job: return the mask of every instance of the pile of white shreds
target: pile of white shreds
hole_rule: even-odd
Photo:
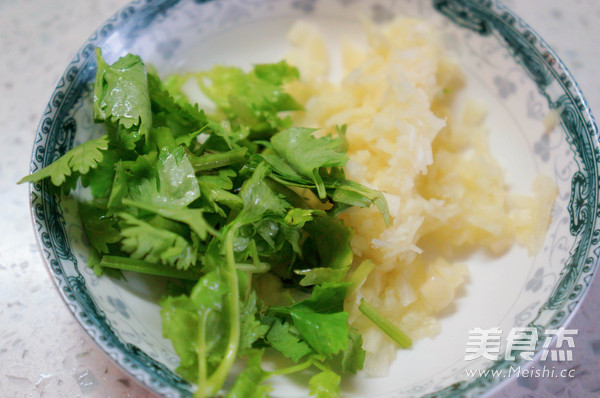
[[[464,77],[457,64],[445,55],[440,39],[432,27],[422,21],[407,19],[398,19],[384,26],[367,25],[368,46],[364,48],[347,40],[342,40],[342,60],[345,76],[339,85],[328,82],[329,54],[322,36],[314,26],[300,22],[293,27],[288,37],[294,47],[287,60],[301,71],[301,81],[289,85],[288,90],[307,110],[294,116],[296,125],[321,128],[323,132],[335,134],[336,126],[346,125],[350,160],[345,168],[348,178],[384,192],[393,222],[388,228],[376,208],[355,208],[343,214],[343,218],[355,231],[352,243],[356,265],[370,258],[377,264],[362,286],[349,297],[346,303],[350,324],[361,332],[367,354],[365,369],[371,375],[385,375],[396,354],[397,346],[358,311],[357,302],[363,297],[413,339],[436,335],[440,329],[435,316],[452,302],[458,289],[468,276],[467,266],[449,259],[474,248],[484,248],[492,254],[500,254],[516,243],[526,247],[532,255],[539,249],[550,221],[550,214],[558,189],[548,177],[538,177],[533,186],[533,196],[526,197],[508,193],[501,166],[491,155],[487,145],[487,131],[482,125],[486,111],[475,101],[468,102],[460,118],[448,111],[454,94],[462,85]]]

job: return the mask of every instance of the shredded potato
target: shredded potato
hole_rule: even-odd
[[[459,253],[475,248],[484,248],[492,254],[500,254],[516,243],[523,245],[533,254],[539,249],[550,221],[550,216],[557,189],[553,181],[541,176],[535,181],[532,196],[518,196],[508,192],[502,169],[487,148],[487,132],[483,124],[487,108],[475,100],[467,103],[460,118],[452,115],[449,109],[454,93],[459,90],[465,79],[458,65],[445,55],[441,43],[433,28],[419,20],[399,19],[381,27],[367,25],[369,47],[363,48],[348,40],[342,40],[342,59],[345,76],[338,86],[327,81],[328,66],[325,43],[316,28],[306,23],[299,23],[292,28],[290,38],[294,48],[287,60],[301,71],[301,81],[289,84],[287,91],[304,104],[306,111],[294,115],[296,125],[321,128],[322,133],[335,134],[335,127],[346,124],[350,160],[345,168],[348,178],[384,192],[389,205],[392,222],[388,228],[376,208],[353,208],[341,216],[355,231],[352,243],[356,265],[369,258],[377,264],[365,282],[348,297],[346,304],[350,324],[362,332],[366,353],[365,370],[372,375],[385,375],[396,354],[395,344],[361,314],[356,304],[363,297],[410,337],[434,336],[440,329],[435,315],[449,306],[468,275],[467,266],[452,260]]]

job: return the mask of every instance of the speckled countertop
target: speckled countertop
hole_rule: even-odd
[[[14,182],[27,173],[35,129],[56,81],[75,52],[93,30],[126,2],[122,0],[52,0],[0,0],[0,135],[3,140],[0,146],[0,314],[0,397],[145,397],[151,395],[110,361],[95,345],[79,326],[55,290],[37,251],[30,220],[26,186],[16,186]],[[558,53],[576,78],[597,117],[600,111],[600,2],[593,0],[508,0],[504,1],[534,27]],[[573,362],[556,363],[557,369],[574,368],[574,379],[526,378],[512,380],[491,396],[495,398],[514,397],[600,397],[600,281],[597,277],[581,308],[569,327],[579,329]]]

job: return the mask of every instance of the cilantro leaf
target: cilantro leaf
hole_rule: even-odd
[[[325,199],[325,195],[329,195],[334,205],[328,213],[335,217],[345,209],[353,206],[366,207],[374,205],[379,209],[387,225],[391,222],[386,200],[382,193],[352,181],[346,180],[343,170],[339,167],[332,167],[329,172],[322,168],[315,170],[316,177],[305,175],[294,168],[283,155],[268,148],[257,157],[267,162],[273,171],[272,178],[283,185],[312,189],[316,189],[321,199]],[[345,141],[339,136],[340,149]],[[298,162],[302,163],[302,157],[299,156]],[[295,147],[291,147],[291,153]]]
[[[315,287],[310,298],[287,307],[269,307],[276,314],[287,314],[291,317],[293,324],[307,343],[318,353],[330,358],[348,347],[349,339],[348,313],[343,311],[343,302],[349,284],[337,284],[331,283]]]
[[[353,260],[353,253],[350,244],[354,230],[345,226],[343,221],[335,219],[331,217],[320,216],[305,224],[305,229],[311,236],[314,241],[318,251],[321,266],[308,269],[293,271],[297,274],[305,276],[299,284],[303,286],[307,286],[327,282],[339,282],[343,281]]]
[[[337,204],[344,204],[348,206],[352,206],[367,207],[373,204],[377,207],[384,218],[385,223],[389,226],[391,222],[387,202],[382,192],[368,188],[353,181],[344,180],[332,186],[335,189],[332,196],[332,200]],[[337,215],[334,211],[334,216]]]
[[[321,285],[315,286],[310,297],[292,306],[300,306],[307,307],[319,313],[333,314],[334,313],[343,312],[343,306],[345,297],[350,284],[348,283],[325,283]]]
[[[155,168],[156,172],[156,176],[145,180],[136,187],[132,187],[131,197],[133,200],[160,207],[172,207],[185,206],[197,199],[200,195],[200,189],[192,165],[182,147],[168,148],[164,147],[160,153]]]
[[[297,363],[300,359],[313,352],[313,351],[307,343],[301,339],[301,335],[295,327],[286,322],[282,322],[276,318],[266,336],[266,341],[274,348],[281,352],[286,357]]]
[[[226,213],[219,204],[225,205],[232,210],[240,210],[243,206],[243,200],[237,195],[230,192],[232,188],[230,177],[232,175],[228,173],[233,171],[229,169],[220,169],[216,175],[202,175],[197,178],[201,193],[201,200],[206,201],[206,206],[223,217],[226,217]]]
[[[201,277],[189,296],[183,295],[174,297],[166,296],[160,301],[163,326],[163,336],[170,339],[180,359],[177,372],[190,380],[206,380],[207,375],[216,367],[223,357],[227,335],[228,319],[223,309],[226,296],[228,292],[227,285],[218,271],[213,271]]]
[[[109,253],[108,244],[116,243],[121,240],[121,235],[117,226],[118,222],[117,218],[107,217],[104,211],[88,203],[79,203],[79,214],[88,240],[94,249],[101,253]]]
[[[266,163],[260,163],[252,175],[243,185],[239,194],[243,201],[244,207],[238,216],[233,222],[239,226],[259,221],[267,215],[283,216],[288,208],[290,207],[288,203],[274,193],[264,180],[270,170]]]
[[[284,119],[278,116],[280,111],[299,110],[303,108],[288,94],[281,87],[283,83],[297,78],[298,74],[296,69],[282,62],[273,66],[261,65],[255,67],[253,71],[245,74],[240,68],[217,66],[206,72],[196,74],[195,77],[201,89],[231,121],[237,124],[248,126],[255,136],[269,134],[280,128],[287,127],[290,123],[289,119]]]
[[[270,64],[259,64],[255,65],[253,70],[255,75],[260,79],[275,85],[279,86],[287,82],[298,80],[300,76],[298,69],[288,64],[284,61],[279,61],[281,62]]]
[[[257,305],[256,293],[252,291],[240,311],[240,328],[241,332],[240,339],[240,352],[245,352],[251,349],[253,343],[264,336],[269,329],[269,326],[262,324],[256,319]]]
[[[209,224],[207,222],[203,216],[204,212],[202,209],[194,209],[183,207],[173,208],[175,207],[164,208],[148,205],[140,202],[136,202],[128,199],[124,199],[123,204],[145,210],[159,215],[165,218],[187,224],[190,228],[195,233],[203,240],[207,239],[209,234],[215,236],[220,236],[219,232],[217,231]]]
[[[310,391],[310,395],[316,398],[334,398],[340,396],[340,385],[341,379],[339,375],[328,369],[327,369],[311,377],[309,383]]]
[[[90,191],[94,197],[105,197],[110,191],[113,183],[115,171],[115,164],[118,160],[118,156],[113,150],[106,150],[103,153],[102,161],[98,162],[96,167],[91,169],[88,173],[81,176],[82,186],[90,188]]]
[[[121,231],[123,238],[121,245],[122,249],[130,254],[132,258],[145,260],[149,262],[159,262],[163,264],[173,266],[179,269],[187,269],[196,263],[197,257],[197,252],[188,241],[181,236],[168,230],[155,227],[126,213],[121,212],[119,216],[124,222]]]
[[[313,214],[314,210],[312,209],[292,208],[286,215],[284,220],[286,224],[291,226],[304,227],[305,223],[313,219]]]
[[[128,143],[125,147],[132,149],[133,143],[149,133],[152,123],[152,115],[149,95],[147,74],[143,63],[139,57],[131,54],[122,57],[110,66],[105,62],[100,49],[96,47],[97,70],[94,88],[94,120],[109,122],[121,129],[120,134],[126,134]]]
[[[345,349],[348,345],[348,327],[347,323],[348,319],[348,313],[343,312],[332,314],[322,314],[300,306],[289,311],[295,325],[304,338],[317,353],[322,354],[329,357]]]
[[[362,370],[366,354],[362,347],[362,336],[354,330],[350,330],[348,335],[349,339],[349,343],[346,349],[342,353],[339,359],[340,367],[342,373],[346,373],[355,374],[357,371]]]
[[[343,167],[349,159],[346,154],[342,149],[343,140],[340,137],[334,138],[327,136],[320,138],[316,138],[311,134],[316,130],[307,128],[294,127],[282,131],[274,135],[270,140],[275,151],[299,174],[312,180],[316,186],[321,200],[326,197],[325,185],[323,183],[320,173],[320,168],[335,167]]]
[[[151,70],[148,73],[148,88],[153,112],[155,116],[153,123],[154,127],[161,126],[168,127],[173,130],[175,138],[203,129],[207,124],[207,119],[203,111],[199,109],[196,105],[192,106],[189,102],[183,100],[183,95],[177,90],[172,90],[171,83],[163,83],[156,73]],[[176,94],[173,97],[172,93]]]
[[[233,386],[226,396],[228,398],[268,398],[268,393],[273,389],[266,385],[260,385],[271,375],[261,368],[261,359],[264,351],[256,350],[251,350],[247,355],[247,361],[245,369],[239,374]]]
[[[72,173],[75,175],[82,175],[86,174],[92,169],[96,167],[103,158],[103,151],[108,150],[108,136],[103,137],[85,142],[80,145],[73,148],[49,165],[38,171],[21,179],[18,184],[26,182],[36,182],[48,177],[50,177],[52,183],[56,186],[62,185]]]

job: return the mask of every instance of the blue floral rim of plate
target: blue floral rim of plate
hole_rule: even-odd
[[[432,0],[432,7],[456,24],[484,36],[492,35],[510,51],[512,55],[536,84],[539,92],[547,99],[550,108],[559,111],[562,126],[578,167],[571,180],[571,195],[568,209],[570,216],[570,232],[576,241],[553,292],[530,325],[542,332],[546,329],[565,325],[580,303],[593,277],[598,261],[597,251],[600,241],[600,232],[598,228],[599,182],[598,162],[600,155],[596,125],[585,100],[570,73],[548,45],[526,24],[512,12],[495,0]],[[190,396],[193,390],[191,385],[135,346],[122,341],[88,292],[84,278],[79,272],[66,231],[60,200],[50,189],[46,182],[31,184],[30,198],[33,225],[42,256],[56,285],[67,305],[92,339],[124,370],[151,390],[165,397]],[[94,48],[102,45],[111,34],[118,30],[125,40],[132,40],[141,29],[146,29],[156,21],[166,17],[179,0],[136,0],[124,7],[108,20],[87,40],[70,63],[53,93],[38,127],[33,148],[31,171],[35,171],[49,164],[72,147],[76,129],[67,115],[70,109],[80,97],[95,74]],[[489,391],[501,380],[490,376],[457,383],[430,395],[437,397],[476,395]],[[66,275],[63,266],[64,261],[74,262],[77,275]],[[489,369],[506,369],[516,362],[496,361]],[[557,84],[562,88],[560,96],[553,95],[547,88]],[[299,8],[298,2],[289,0],[292,7]],[[196,0],[199,6],[212,0]],[[536,349],[540,348],[543,342],[540,336]]]

